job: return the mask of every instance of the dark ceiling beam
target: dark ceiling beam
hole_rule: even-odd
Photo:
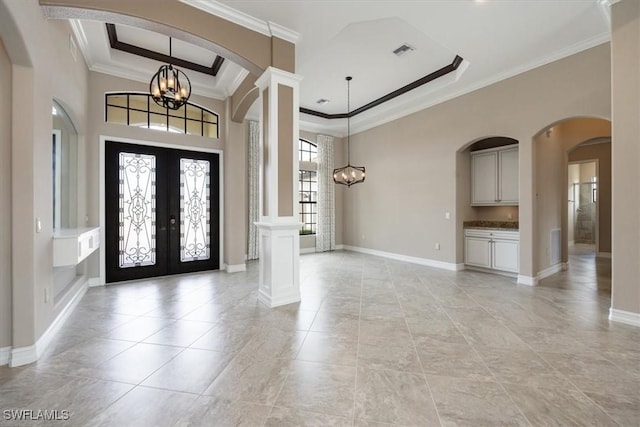
[[[329,114],[302,107],[300,109],[301,113],[307,114],[327,119],[339,119],[350,118],[406,93],[448,74],[457,70],[464,59],[457,54],[453,61],[449,64],[421,78],[398,89],[368,103],[348,113]]]
[[[107,32],[111,48],[139,56],[165,63],[169,63],[180,67],[212,76],[216,76],[225,59],[217,55],[211,67],[206,66],[157,52],[127,43],[119,41],[117,35],[116,24],[106,23]]]

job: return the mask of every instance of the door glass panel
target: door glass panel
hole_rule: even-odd
[[[210,166],[210,161],[181,158],[180,163],[180,254],[182,262],[205,260],[210,258]]]
[[[156,261],[156,157],[152,155],[138,154],[122,152],[119,155],[119,264],[121,268],[151,265],[155,265]]]

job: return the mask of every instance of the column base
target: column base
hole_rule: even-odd
[[[300,223],[296,222],[256,222],[259,232],[260,255],[259,262],[259,294],[258,301],[272,308],[293,303],[300,302],[299,242],[299,231]]]

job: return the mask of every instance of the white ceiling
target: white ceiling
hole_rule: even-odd
[[[457,54],[466,60],[456,72],[432,82],[352,118],[352,129],[359,131],[402,116],[608,41],[610,37],[608,0],[393,0],[260,0],[179,0],[258,30],[283,27],[299,34],[296,50],[296,71],[302,78],[300,106],[327,113],[343,113],[347,111],[345,76],[352,75],[351,94],[351,111],[451,63]],[[103,23],[76,20],[74,27],[87,42],[80,44],[89,65],[94,70],[147,81],[159,66],[157,62],[110,49]],[[247,72],[226,59],[217,78],[188,71],[195,92],[222,98],[233,92]],[[140,30],[118,26],[119,39],[134,44],[157,47],[168,46],[168,38]],[[301,114],[301,128],[344,135],[345,120],[329,120]],[[184,51],[184,59],[209,65],[214,56],[198,47],[174,41],[174,55]],[[393,55],[392,50],[404,43],[410,44],[416,50],[400,57]],[[322,105],[315,103],[320,98],[330,99],[330,103]]]

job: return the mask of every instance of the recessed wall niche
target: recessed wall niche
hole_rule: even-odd
[[[57,230],[77,227],[77,164],[78,146],[76,129],[67,113],[61,105],[54,100],[52,107],[52,166],[53,188],[53,229]]]

